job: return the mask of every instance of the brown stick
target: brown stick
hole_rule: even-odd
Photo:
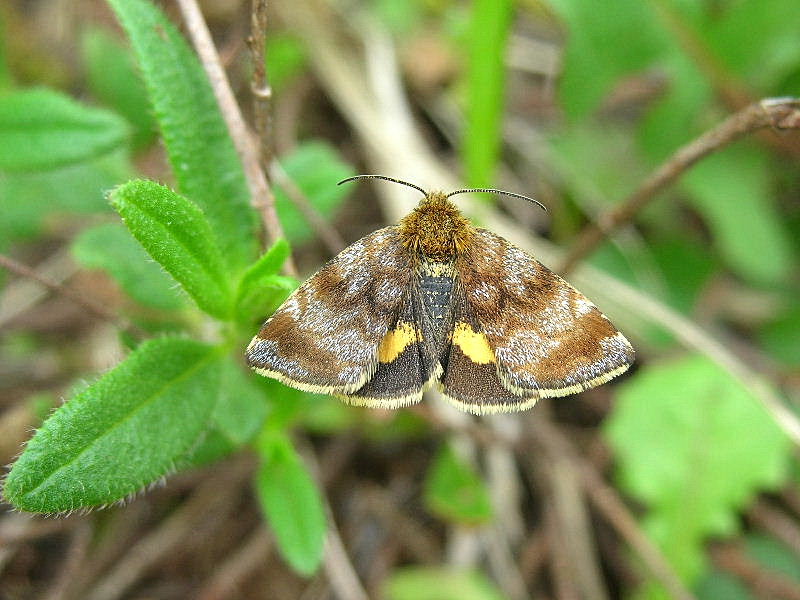
[[[620,226],[632,220],[638,212],[684,172],[702,158],[743,136],[763,128],[786,129],[800,128],[800,98],[768,98],[749,106],[730,117],[718,126],[702,135],[678,150],[643,182],[628,198],[596,221],[585,227],[560,269],[561,273],[568,273],[584,258],[592,252],[607,235]]]
[[[346,245],[344,240],[338,232],[317,210],[299,187],[283,168],[278,161],[273,161],[269,166],[269,173],[272,181],[282,189],[295,207],[300,212],[307,223],[315,232],[318,238],[332,255],[339,253]]]
[[[693,600],[694,596],[687,590],[659,549],[655,546],[641,529],[634,517],[614,489],[605,483],[602,477],[593,464],[582,458],[569,440],[552,424],[552,423],[540,417],[534,421],[536,439],[551,448],[550,453],[572,461],[581,477],[583,485],[590,500],[609,523],[640,557],[652,575],[661,582],[673,598],[684,600]]]
[[[103,305],[86,296],[67,287],[42,276],[32,268],[11,258],[5,254],[0,254],[0,266],[20,276],[31,279],[45,287],[65,297],[99,317],[112,323],[120,329],[127,331],[141,338],[147,337],[147,334],[126,320],[121,318]]]
[[[252,0],[251,19],[251,34],[248,40],[253,68],[251,87],[253,98],[253,117],[256,136],[259,141],[259,161],[261,165],[269,165],[272,161],[271,101],[272,97],[272,90],[268,80],[265,61],[265,55],[267,24],[267,0]]]
[[[713,561],[718,567],[735,575],[743,580],[758,598],[770,598],[790,600],[800,600],[800,586],[794,581],[780,573],[766,569],[745,555],[740,546],[733,544],[726,544],[712,547],[711,554]]]
[[[242,162],[251,195],[251,203],[261,216],[268,238],[272,242],[285,236],[275,208],[275,200],[260,163],[258,150],[247,127],[221,64],[208,29],[196,0],[178,0],[178,4],[191,39],[211,83],[214,93],[238,154]],[[298,272],[290,256],[285,263],[284,271],[289,275],[296,276]]]

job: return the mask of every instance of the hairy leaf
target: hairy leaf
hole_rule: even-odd
[[[222,257],[209,225],[200,209],[187,199],[152,181],[134,180],[116,188],[110,195],[111,203],[120,214],[133,235],[156,261],[160,264],[176,279],[203,310],[220,319],[229,318],[231,308],[231,292]]]
[[[268,413],[267,396],[257,383],[261,378],[255,379],[255,374],[243,372],[242,367],[228,357],[221,361],[220,384],[217,391],[217,400],[208,425],[208,432],[200,444],[194,448],[182,463],[188,466],[200,466],[217,460],[240,448],[246,443],[252,440],[261,427]]]
[[[176,28],[153,4],[146,0],[108,0],[129,37],[143,75],[180,192],[199,205],[207,216],[227,264],[236,272],[251,262],[256,253],[255,216],[249,205],[249,194],[241,165],[220,113],[210,85],[198,60]]]
[[[163,338],[144,342],[124,361],[58,409],[35,434],[9,473],[4,486],[4,497],[19,509],[34,512],[60,512],[103,505],[123,499],[169,473],[178,461],[200,437],[213,410],[220,381],[218,360],[221,349],[186,339]]]
[[[266,315],[271,313],[297,285],[295,279],[278,275],[280,269],[290,252],[288,244],[285,240],[278,240],[263,256],[246,270],[239,284],[235,302],[237,315],[242,322],[246,323],[254,319],[261,319]]]

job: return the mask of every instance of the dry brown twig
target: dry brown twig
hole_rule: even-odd
[[[188,499],[159,524],[157,528],[137,541],[126,553],[99,581],[93,582],[93,588],[83,595],[90,600],[114,600],[121,597],[155,565],[180,545],[184,544],[202,522],[217,518],[219,513],[229,507],[241,488],[252,476],[254,466],[250,457],[241,457],[234,461],[229,461],[214,474],[201,482]]]
[[[746,555],[740,545],[731,543],[712,547],[711,554],[713,561],[717,567],[729,572],[742,579],[758,598],[768,598],[786,600],[800,600],[800,587],[795,581],[779,572],[768,570]]]
[[[717,150],[748,134],[767,127],[779,130],[800,128],[800,98],[769,98],[750,105],[727,119],[722,123],[679,149],[657,169],[631,194],[613,209],[585,227],[561,267],[560,273],[571,272],[579,262],[593,251],[613,230],[630,221],[663,190],[676,180],[695,163]]]
[[[341,236],[316,209],[302,191],[277,160],[273,160],[269,165],[269,173],[271,180],[283,190],[294,205],[303,216],[307,223],[315,232],[320,240],[332,255],[336,254],[342,250],[346,244]]]
[[[695,597],[687,590],[659,549],[653,544],[642,530],[633,515],[614,489],[606,483],[594,465],[580,456],[570,441],[546,418],[538,418],[534,420],[535,434],[532,438],[549,449],[549,453],[567,461],[579,476],[588,497],[608,522],[639,556],[650,573],[663,584],[672,597],[681,600],[691,600]]]
[[[246,539],[230,557],[215,568],[212,574],[195,595],[198,600],[223,600],[231,597],[235,594],[237,586],[259,567],[266,563],[273,546],[272,538],[263,524]]]
[[[242,162],[251,195],[251,203],[261,216],[263,224],[269,238],[272,242],[285,236],[275,208],[275,199],[261,165],[260,153],[248,129],[220,61],[201,11],[196,0],[178,0],[178,4],[191,39],[210,81],[231,137]],[[285,263],[284,270],[288,275],[297,276],[297,270],[290,256]]]
[[[259,161],[261,165],[269,165],[272,161],[271,101],[272,93],[266,70],[265,54],[268,17],[267,12],[267,0],[252,0],[251,17],[251,33],[247,40],[251,53],[251,59],[253,71],[251,85],[251,89],[253,96],[253,116],[255,133],[258,141],[259,155]]]
[[[4,254],[0,254],[0,266],[11,272],[36,282],[50,290],[68,299],[104,320],[109,321],[119,328],[141,338],[147,337],[143,331],[125,319],[121,318],[102,304],[66,286],[51,280],[41,275],[34,269]]]

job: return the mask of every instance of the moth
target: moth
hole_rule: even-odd
[[[370,178],[383,179],[412,187],[424,195],[418,206],[396,225],[379,229],[347,247],[307,280],[270,317],[246,349],[247,362],[256,372],[303,391],[336,395],[349,404],[394,409],[420,402],[424,391],[435,383],[445,398],[460,409],[477,414],[518,411],[532,407],[538,399],[573,394],[601,384],[626,371],[635,357],[631,344],[585,296],[525,252],[489,230],[473,227],[449,198],[463,192],[488,191],[534,200],[517,194],[490,189],[427,192],[417,185],[380,175],[358,175],[338,183]]]

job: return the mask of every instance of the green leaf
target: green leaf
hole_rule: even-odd
[[[433,567],[407,567],[394,572],[388,579],[385,585],[385,595],[388,600],[503,600],[504,596],[485,576],[477,572],[465,572]]]
[[[110,200],[134,236],[151,256],[175,278],[204,311],[223,320],[229,318],[231,309],[231,292],[222,257],[209,225],[200,209],[189,200],[152,181],[134,180],[118,187],[111,193]]]
[[[60,512],[108,504],[125,498],[169,473],[178,461],[200,437],[214,408],[215,392],[220,382],[218,360],[220,349],[186,339],[162,338],[144,342],[120,364],[59,408],[36,433],[10,471],[4,486],[4,497],[17,508],[33,512]]]
[[[265,50],[267,70],[270,84],[273,90],[278,93],[293,79],[305,70],[308,62],[307,54],[304,43],[296,36],[289,32],[272,32],[267,37]]]
[[[789,0],[749,0],[728,3],[721,14],[709,10],[716,18],[710,21],[703,29],[711,50],[735,73],[746,79],[759,91],[769,93],[770,87],[779,84],[781,79],[795,70],[800,62],[800,47],[797,43],[797,24],[800,20],[800,3]]]
[[[111,152],[127,144],[129,132],[128,125],[122,118],[107,110],[87,107],[56,91],[45,89],[31,89],[0,96],[0,170],[8,172],[26,172],[52,169],[93,159]]]
[[[157,131],[157,127],[142,79],[130,51],[124,47],[110,34],[100,29],[92,28],[85,33],[82,40],[82,52],[87,72],[87,84],[93,95],[125,117],[134,127],[132,142],[134,149],[144,148],[153,142]]]
[[[110,155],[91,161],[53,170],[25,173],[0,174],[0,240],[8,241],[36,236],[47,222],[62,220],[51,218],[56,215],[111,212],[103,192],[129,178],[133,171],[125,151],[118,151]]]
[[[180,192],[199,205],[207,216],[228,265],[236,272],[252,261],[257,249],[255,214],[249,205],[249,193],[241,164],[228,133],[209,83],[198,60],[176,28],[159,10],[146,0],[108,0],[128,35],[139,65],[162,133],[169,158]]]
[[[795,553],[781,541],[769,536],[752,533],[746,536],[745,544],[747,555],[756,561],[767,570],[777,573],[796,583],[800,582],[800,561]]]
[[[449,444],[445,444],[440,449],[428,471],[425,484],[425,503],[432,512],[449,521],[457,523],[473,525],[488,522],[492,517],[492,508],[489,495],[484,483],[470,465],[460,458]]]
[[[691,58],[682,53],[670,53],[659,64],[669,81],[669,85],[663,96],[654,101],[639,124],[639,137],[642,149],[653,162],[665,160],[677,149],[694,138],[710,125],[707,121],[709,111],[702,109],[713,101],[715,92],[712,84]]]
[[[670,305],[686,314],[691,314],[702,292],[714,273],[716,265],[713,257],[709,257],[707,250],[700,244],[673,233],[671,237],[650,244],[651,251],[665,281],[666,299]]]
[[[694,587],[693,591],[697,600],[754,600],[752,596],[744,585],[737,579],[733,575],[712,569],[699,580],[698,584]],[[669,597],[665,590],[662,590],[664,599]],[[648,598],[644,594],[636,597]]]
[[[321,561],[326,533],[326,520],[320,493],[302,461],[285,434],[275,431],[270,431],[259,438],[258,449],[261,460],[256,482],[259,500],[278,544],[281,554],[298,573],[308,576],[315,572]]]
[[[252,265],[245,272],[240,282],[236,295],[236,313],[241,322],[247,323],[257,318],[262,318],[273,311],[297,285],[297,281],[289,277],[284,277],[277,274],[290,252],[288,243],[284,240],[277,240],[273,246]]]
[[[121,224],[107,223],[84,231],[72,242],[72,252],[78,262],[84,267],[105,270],[116,280],[125,292],[140,304],[163,310],[176,310],[185,305],[175,288],[175,281],[156,264],[149,257],[142,247]]]
[[[725,371],[705,357],[691,356],[674,363],[644,367],[622,387],[614,413],[607,422],[605,433],[616,454],[622,488],[649,507],[644,526],[685,581],[691,582],[702,572],[704,565],[703,541],[706,536],[735,534],[739,526],[737,514],[758,491],[777,487],[786,478],[790,449],[787,438],[754,397]]]
[[[769,162],[765,154],[758,149],[739,144],[706,158],[684,176],[684,186],[692,195],[691,202],[704,217],[721,255],[733,271],[750,281],[759,284],[776,284],[781,282],[793,268],[793,257],[788,235],[779,215],[770,188]]]
[[[243,372],[241,367],[229,358],[221,360],[220,386],[218,390],[216,403],[208,427],[207,434],[199,446],[192,451],[185,461],[186,466],[200,466],[217,460],[240,448],[255,437],[262,425],[268,413],[265,393],[256,382],[255,375]]]
[[[800,307],[795,305],[772,321],[763,326],[759,333],[759,340],[762,346],[775,358],[787,366],[792,367],[800,364]]]
[[[513,4],[510,0],[476,0],[472,5],[472,13],[468,47],[469,60],[467,73],[468,89],[466,116],[466,131],[463,146],[463,161],[469,187],[481,187],[491,184],[499,155],[502,136],[502,122],[505,94],[505,57],[508,34],[511,23]]]
[[[289,155],[281,159],[281,164],[286,173],[290,177],[320,214],[325,217],[330,217],[348,193],[344,186],[336,186],[337,182],[354,174],[352,167],[342,161],[336,151],[329,144],[315,141],[301,144]],[[275,190],[277,210],[286,235],[291,244],[295,244],[312,238],[312,230],[300,212],[296,209],[283,190],[278,187]]]
[[[267,414],[266,398],[261,389],[254,383],[255,374],[249,372],[245,373],[239,365],[229,359],[223,362],[222,377],[222,384],[219,390],[218,400],[212,416],[212,425],[236,446],[240,446],[252,440],[261,427]]]
[[[674,47],[675,42],[668,38],[658,22],[650,3],[633,0],[619,0],[599,6],[594,3],[581,0],[548,0],[550,5],[566,23],[569,33],[559,91],[563,106],[571,120],[578,120],[594,110],[621,77],[644,68],[666,48]]]

